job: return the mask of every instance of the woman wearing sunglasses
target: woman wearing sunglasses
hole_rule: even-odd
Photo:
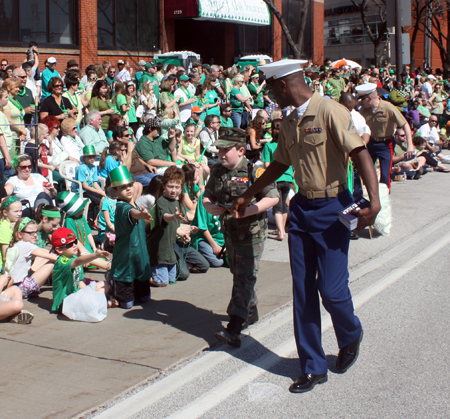
[[[5,189],[8,195],[13,195],[22,200],[28,200],[32,208],[36,208],[42,203],[52,205],[52,198],[56,197],[57,193],[56,189],[48,183],[48,180],[40,174],[32,173],[33,166],[32,168],[31,156],[24,154],[17,157],[15,157],[12,162],[13,166],[17,172],[17,176],[11,176],[5,185]],[[23,209],[22,216],[27,217],[31,217],[31,209],[27,207]]]
[[[68,117],[72,117],[74,112],[73,107],[71,101],[67,98],[62,96],[63,90],[63,81],[58,77],[53,77],[48,84],[47,89],[51,94],[51,95],[42,101],[39,117],[41,120],[47,116],[50,115],[56,116],[60,121]]]

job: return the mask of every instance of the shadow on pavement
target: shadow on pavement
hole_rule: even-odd
[[[153,300],[149,303],[141,306],[137,306],[123,314],[124,317],[132,319],[140,319],[159,322],[165,325],[169,325],[182,331],[203,339],[211,346],[217,343],[214,337],[214,332],[222,328],[222,321],[228,320],[228,316],[216,314],[212,311],[200,308],[186,301],[170,300]]]

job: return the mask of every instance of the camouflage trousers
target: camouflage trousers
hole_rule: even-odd
[[[238,316],[244,320],[247,320],[251,308],[257,306],[257,296],[255,290],[255,286],[259,269],[264,246],[264,241],[258,244],[242,245],[235,246],[232,241],[226,239],[226,246],[231,272],[233,275],[233,286],[231,299],[227,311],[230,316],[234,315]]]

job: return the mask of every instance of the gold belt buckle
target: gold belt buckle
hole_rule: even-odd
[[[311,191],[306,191],[306,195],[308,199],[315,199],[315,194],[313,190],[309,190]]]

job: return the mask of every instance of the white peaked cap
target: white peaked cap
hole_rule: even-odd
[[[368,95],[375,91],[377,88],[377,84],[373,83],[367,83],[355,87],[355,89],[358,95],[358,97],[360,97]]]
[[[264,72],[267,80],[271,79],[273,80],[281,78],[287,76],[296,72],[303,71],[302,65],[308,63],[308,60],[290,59],[285,59],[257,67]]]

